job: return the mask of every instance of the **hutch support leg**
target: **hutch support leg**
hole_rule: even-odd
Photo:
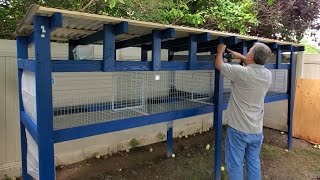
[[[220,180],[221,178],[221,174],[222,154],[222,124],[223,104],[223,77],[218,70],[215,70],[215,77],[214,96],[214,111],[215,131],[215,151],[214,158],[215,162],[214,167],[214,179],[216,180]]]
[[[189,53],[188,58],[188,68],[190,71],[194,67],[197,60],[197,36],[192,34],[190,36],[189,34],[188,44],[189,50],[188,48]]]
[[[167,157],[170,157],[172,155],[173,151],[173,121],[169,121],[167,124]]]
[[[68,45],[68,59],[70,60],[74,60],[74,55],[73,50],[77,45],[76,41],[72,40],[69,40]]]
[[[290,52],[290,62],[289,77],[289,85],[288,87],[290,88],[288,92],[289,96],[288,103],[288,149],[291,150],[292,148],[292,143],[293,127],[293,115],[294,97],[295,79],[295,58],[294,49],[291,45]]]
[[[147,47],[146,45],[141,45],[141,61],[147,61],[148,56],[148,52]]]
[[[25,180],[31,180],[31,176],[27,173],[27,148],[26,129],[24,125],[20,119],[20,127],[21,149],[22,169],[22,178]],[[17,44],[17,58],[19,62],[19,59],[27,59],[28,57],[28,42],[27,37],[19,36],[18,36],[16,40]],[[19,103],[20,111],[18,112],[24,111],[24,108],[22,98],[22,94],[21,81],[23,69],[18,68],[18,78],[19,96]]]
[[[53,130],[52,93],[52,85],[51,62],[50,37],[50,20],[48,17],[40,16],[34,16],[34,34],[35,56],[35,72],[36,94],[37,123],[38,139],[39,166],[39,180],[54,180],[55,178],[54,148]]]
[[[103,58],[104,66],[103,71],[106,72],[110,71],[114,71],[115,63],[115,33],[113,25],[104,24],[103,29],[104,33],[103,31],[104,36],[103,41]]]
[[[280,69],[281,67],[282,59],[281,52],[282,54],[281,47],[282,46],[278,46],[276,50],[276,69]]]
[[[172,61],[174,57],[174,51],[173,51],[169,49],[168,50],[168,61]]]
[[[222,155],[222,130],[223,102],[224,81],[223,77],[217,69],[215,69],[214,93],[214,107],[215,135],[215,140],[214,165],[214,178],[215,180],[219,180],[221,179],[221,175]],[[218,38],[220,43],[224,43],[222,38]]]

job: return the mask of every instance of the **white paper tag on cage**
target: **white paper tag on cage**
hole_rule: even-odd
[[[156,81],[160,80],[160,75],[155,75],[155,80],[158,80]]]

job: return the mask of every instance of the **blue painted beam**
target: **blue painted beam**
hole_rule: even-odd
[[[113,25],[113,32],[115,36],[128,33],[129,29],[128,26],[128,22],[122,21],[124,22],[118,23],[120,24]]]
[[[212,61],[208,61],[210,62],[198,62],[194,64],[193,69],[200,70],[214,70],[214,65]]]
[[[266,44],[271,50],[275,50],[278,49],[279,46],[278,43],[263,43]]]
[[[206,42],[211,40],[211,36],[210,33],[206,32],[204,33],[198,34],[196,35],[197,39],[198,44],[199,43],[202,42]]]
[[[189,36],[185,37],[184,37],[172,40],[164,41],[161,45],[162,49],[168,49],[172,48],[173,51],[175,51],[174,48],[177,48],[183,46],[184,48],[184,50],[188,50],[189,40]],[[205,42],[210,40],[210,38],[211,38],[209,33],[204,33],[200,34],[192,34],[195,35],[197,38],[197,42]],[[151,50],[151,46],[147,46],[148,51],[149,50]]]
[[[35,57],[35,71],[36,97],[37,119],[38,144],[39,164],[39,179],[54,180],[55,178],[54,148],[53,143],[53,118],[52,95],[52,84],[51,63],[50,34],[50,20],[48,17],[40,16],[34,16],[34,35]]]
[[[52,60],[51,62],[52,72],[97,72],[102,71],[103,67],[103,61],[99,60],[83,60],[79,61],[59,60]],[[141,61],[143,62],[135,61],[115,61],[115,71],[147,71],[152,69],[150,61]],[[187,70],[188,66],[188,61],[161,61],[161,71],[170,70]],[[21,69],[30,71],[34,72],[35,68],[35,60],[22,59],[18,61],[18,68]],[[199,61],[194,63],[193,70],[213,70],[213,61]],[[266,64],[265,67],[269,69],[277,69],[276,64]],[[286,64],[282,63],[279,69],[290,69],[290,64]]]
[[[161,30],[161,38],[162,40],[174,38],[176,34],[176,33],[174,29],[175,28],[166,28],[168,29]]]
[[[27,37],[27,42],[28,46],[32,44],[34,41],[34,33],[33,32],[28,36]]]
[[[282,94],[270,95],[266,96],[264,102],[267,103],[278,101],[285,100],[287,100],[289,96],[287,95],[289,94],[284,93]]]
[[[170,40],[162,42],[161,46],[163,50],[164,49],[168,49],[174,47],[186,45],[184,46],[188,46],[188,43],[189,37],[182,37],[184,38],[173,39],[175,40]],[[148,49],[149,51],[151,48],[151,46],[149,46]],[[186,49],[187,51],[187,48]]]
[[[151,66],[151,62],[145,61],[140,61],[142,62],[136,61],[116,61],[115,71],[150,71],[152,69]]]
[[[28,71],[35,72],[35,61],[33,60],[24,59],[20,59],[19,61],[18,59],[18,68],[22,70],[26,70]]]
[[[24,125],[21,120],[21,115],[20,118],[20,141],[21,151],[22,171],[22,178],[25,180],[32,180],[31,176],[27,173],[27,144],[26,133],[26,129]],[[23,59],[27,59],[28,57],[28,37],[24,36],[17,36],[16,40],[17,50],[17,59],[18,63]],[[21,82],[23,70],[18,68],[18,87],[19,103],[19,107],[20,111],[24,111],[24,108],[22,98],[22,91]]]
[[[52,65],[52,72],[95,72],[102,71],[103,61],[97,60],[82,60],[78,61],[60,60],[53,60],[51,61]]]
[[[304,46],[300,46],[286,45],[280,45],[280,49],[281,47],[282,52],[289,52],[294,51],[292,52],[304,51],[305,49],[305,47]]]
[[[116,43],[116,49],[118,49],[135,46],[138,45],[144,44],[152,42],[153,33],[152,35],[152,33],[150,34],[145,35],[130,39],[119,42]],[[162,30],[157,30],[160,31],[160,38],[161,40],[174,38],[175,34],[175,30],[173,28],[170,28]],[[151,46],[153,45],[150,45],[150,49],[146,49],[148,50],[151,50]]]
[[[219,44],[219,39],[214,39],[216,40],[205,41],[207,42],[202,42],[198,43],[197,52],[211,52],[212,49],[216,48]],[[238,38],[234,36],[230,37],[221,38],[227,46],[237,44],[238,42]],[[176,52],[183,51],[187,50],[187,46],[180,46],[172,48],[172,51]]]
[[[285,64],[283,63],[278,65],[277,63],[273,63],[269,64],[265,64],[265,67],[268,69],[290,69],[290,64]]]
[[[21,121],[32,137],[37,144],[38,144],[38,137],[37,126],[31,118],[23,111],[20,112],[20,117]]]
[[[62,27],[62,14],[57,12],[55,12],[50,18],[50,22],[49,27],[51,32],[58,28]]]
[[[84,37],[76,41],[77,43],[77,45],[83,45],[92,44],[97,42],[103,40],[104,35],[104,31],[102,30],[95,33]],[[128,32],[128,22],[122,22],[120,23],[115,25],[111,25],[113,26],[113,31],[116,36],[122,34],[124,34]]]
[[[305,46],[298,46],[294,48],[294,50],[295,52],[300,51],[305,51]]]
[[[91,136],[118,131],[122,130],[154,124],[176,120],[197,115],[205,114],[211,112],[212,112],[213,106],[204,106],[202,107],[193,108],[176,111],[157,114],[145,116],[133,117],[135,118],[122,119],[114,121],[109,121],[97,124],[90,125],[78,127],[59,130],[56,130],[54,134],[55,134],[54,142],[57,143]]]
[[[172,61],[168,62],[165,61],[161,62],[161,70],[165,71],[168,70],[166,71],[181,70],[187,70],[188,63],[186,62]]]
[[[102,61],[94,60],[96,61],[88,60],[75,61],[61,60],[53,60],[52,63],[52,72],[95,72],[102,71]],[[151,66],[151,62],[149,61],[141,61],[143,62],[135,61],[116,61],[115,66],[115,71],[149,71],[152,69]],[[161,62],[161,70],[187,70],[187,62],[180,62],[174,61],[168,62],[165,61]],[[203,69],[202,65],[203,66],[206,67],[211,66],[207,64],[212,64],[211,62],[205,63],[207,62],[200,62],[194,67],[199,67],[199,69]]]

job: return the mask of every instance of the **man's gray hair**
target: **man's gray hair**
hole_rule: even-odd
[[[268,46],[263,43],[257,42],[256,42],[253,47],[252,52],[252,53],[254,57],[253,56],[253,61],[257,64],[262,65],[266,64],[269,60],[271,56],[272,51],[271,50]]]

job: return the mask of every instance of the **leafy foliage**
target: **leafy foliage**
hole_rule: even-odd
[[[133,148],[135,148],[139,146],[140,144],[140,142],[135,138],[134,138],[130,140],[129,145]]]
[[[319,17],[320,7],[320,0],[274,0],[270,6],[265,0],[256,0],[256,10],[259,12],[257,17],[260,24],[250,32],[254,35],[258,34],[260,36],[272,38],[276,38],[284,40],[295,41],[299,41],[304,37],[304,32],[308,29],[320,29],[319,23],[316,23],[316,21]]]
[[[308,43],[307,41],[303,41],[301,42],[305,47],[305,52],[307,53],[316,54],[320,54],[320,49],[317,49],[317,47]]]
[[[209,4],[208,13],[208,18],[207,16],[208,22],[207,27],[224,31],[237,32],[243,34],[247,34],[252,26],[257,26],[258,24],[257,17],[256,19],[257,14],[254,10],[254,2],[250,0],[242,0],[238,1],[230,0],[216,0]]]

